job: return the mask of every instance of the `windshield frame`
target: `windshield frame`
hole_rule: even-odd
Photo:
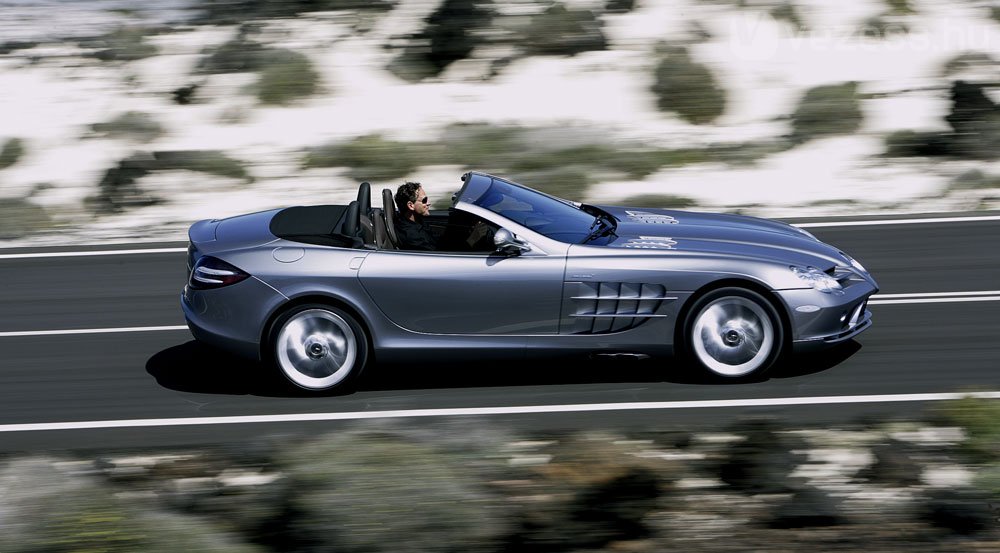
[[[508,180],[479,173],[469,173],[459,196],[460,200],[474,205],[550,239],[569,244],[579,244],[593,241],[592,234],[599,221],[606,219],[612,232],[617,226],[617,221],[612,215],[596,208],[590,209],[586,206],[547,194]]]

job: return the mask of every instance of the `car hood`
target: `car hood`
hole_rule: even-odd
[[[819,241],[806,232],[785,223],[748,216],[659,209],[598,206],[616,217],[619,221],[613,238],[605,245],[609,247],[660,250],[670,250],[751,256],[796,264],[817,266],[825,270],[831,266],[849,264],[843,253],[831,246]]]

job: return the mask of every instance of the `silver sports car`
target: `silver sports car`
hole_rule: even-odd
[[[197,339],[246,357],[274,364],[291,383],[308,390],[323,391],[345,386],[373,361],[468,357],[474,359],[522,358],[583,353],[598,356],[646,358],[675,355],[724,380],[758,376],[791,350],[827,346],[850,339],[871,326],[868,298],[878,290],[875,280],[858,261],[800,229],[780,222],[743,216],[641,208],[588,205],[557,198],[490,174],[469,172],[447,211],[434,211],[426,219],[438,243],[437,251],[408,251],[399,249],[392,190],[382,190],[380,207],[372,207],[370,184],[361,184],[357,200],[347,205],[299,206],[195,223],[189,230],[188,280],[181,302],[189,328]],[[466,238],[477,222],[489,229],[485,239],[471,244]]]

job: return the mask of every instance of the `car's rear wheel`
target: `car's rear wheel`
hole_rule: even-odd
[[[344,387],[358,376],[367,361],[368,343],[364,328],[349,314],[334,307],[322,305],[305,305],[294,308],[277,319],[272,328],[271,348],[274,361],[280,371],[293,384],[309,391],[325,391]]]
[[[783,330],[780,317],[771,303],[758,293],[742,288],[724,288],[712,291],[698,299],[692,307],[686,320],[684,344],[685,350],[694,362],[714,376],[732,379],[739,379],[763,374],[776,362],[783,349]]]

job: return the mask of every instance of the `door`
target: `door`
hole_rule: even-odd
[[[362,284],[378,306],[394,323],[410,331],[439,334],[522,335],[553,334],[558,333],[565,261],[565,254],[549,255],[539,252],[530,252],[517,256],[507,257],[494,254],[454,254],[434,252],[399,251],[376,251],[368,255],[358,274]]]

